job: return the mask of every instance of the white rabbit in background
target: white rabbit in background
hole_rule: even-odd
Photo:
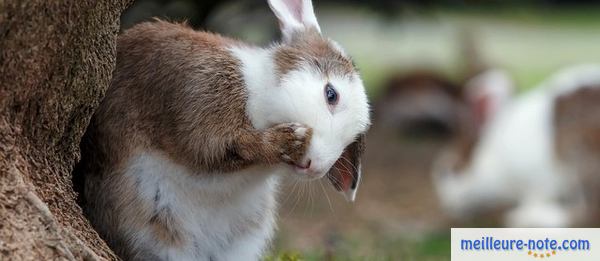
[[[507,74],[498,70],[488,70],[473,78],[466,86],[466,96],[469,112],[464,118],[462,134],[458,135],[453,143],[441,153],[433,168],[433,181],[442,206],[451,216],[458,218],[470,217],[479,211],[491,208],[503,207],[508,209],[504,216],[505,225],[511,227],[556,227],[573,226],[588,221],[595,215],[598,196],[594,192],[600,176],[600,165],[596,163],[600,155],[600,117],[596,116],[600,114],[600,65],[581,65],[562,70],[534,89],[517,97],[512,97],[514,85]]]

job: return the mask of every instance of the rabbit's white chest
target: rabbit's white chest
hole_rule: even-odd
[[[135,180],[137,185],[137,195],[154,210],[169,216],[166,220],[168,232],[173,232],[177,242],[165,242],[164,238],[157,234],[150,220],[141,231],[133,228],[129,231],[130,239],[147,251],[151,251],[160,260],[257,260],[266,246],[274,230],[276,205],[275,197],[278,180],[272,169],[252,168],[239,173],[213,174],[192,174],[186,169],[155,153],[145,153],[132,160],[126,175]]]

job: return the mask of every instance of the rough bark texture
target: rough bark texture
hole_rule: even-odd
[[[66,0],[62,1],[36,0],[0,0],[0,260],[107,259],[117,259],[113,253],[90,226],[76,202],[71,182],[71,171],[79,156],[79,141],[92,114],[108,86],[115,63],[115,48],[119,17],[131,0],[94,1],[90,0]]]

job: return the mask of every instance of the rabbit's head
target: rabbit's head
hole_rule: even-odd
[[[298,122],[307,125],[313,129],[313,133],[309,148],[302,162],[292,167],[299,176],[311,179],[321,178],[327,174],[336,189],[353,199],[360,176],[360,157],[363,151],[364,135],[370,124],[369,105],[362,81],[351,59],[338,44],[322,35],[310,0],[269,0],[269,4],[279,21],[283,41],[272,46],[268,56],[269,64],[276,75],[271,86],[260,87],[262,93],[257,93],[247,103],[251,115],[261,115],[252,119],[253,124],[264,127],[283,122]]]

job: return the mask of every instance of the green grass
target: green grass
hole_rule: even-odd
[[[450,235],[449,230],[446,232],[434,233],[428,234],[418,239],[399,238],[391,239],[346,238],[336,243],[332,250],[326,251],[322,248],[301,252],[283,249],[269,255],[265,259],[265,261],[320,261],[324,260],[339,261],[360,261],[364,260],[373,261],[413,260],[418,261],[444,261],[450,259]]]

